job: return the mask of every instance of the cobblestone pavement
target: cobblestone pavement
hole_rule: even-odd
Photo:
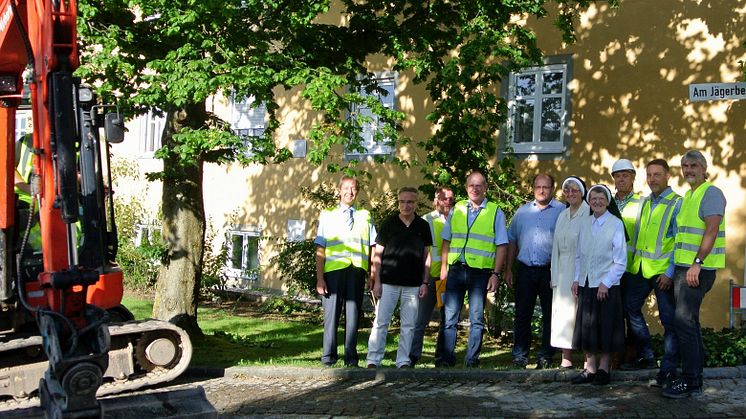
[[[108,398],[106,406],[118,408],[107,411],[106,418],[137,419],[160,417],[214,417],[214,411],[224,418],[348,418],[352,417],[395,418],[405,417],[606,418],[656,418],[665,417],[716,418],[746,418],[746,367],[705,369],[705,391],[697,397],[680,400],[671,400],[661,397],[659,389],[648,387],[647,381],[656,371],[612,372],[612,383],[606,386],[572,385],[567,381],[579,371],[505,371],[445,369],[397,370],[389,367],[376,370],[340,368],[324,369],[281,367],[253,367],[222,370],[191,370],[171,384],[160,387]],[[42,418],[43,414],[36,399],[26,402],[34,406],[21,410],[8,410],[0,405],[0,416],[19,418]]]
[[[423,374],[416,370],[403,373],[396,371],[380,372],[364,371],[344,377],[335,377],[331,374],[296,374],[280,371],[276,374],[252,371],[229,373],[224,377],[191,384],[204,386],[208,399],[222,417],[257,417],[261,418],[312,417],[505,417],[514,418],[560,417],[569,418],[615,417],[634,418],[689,417],[697,418],[746,417],[746,380],[742,378],[707,378],[703,394],[694,398],[675,400],[663,399],[659,389],[648,387],[645,377],[626,375],[636,381],[617,380],[606,386],[572,385],[563,380],[538,379],[528,371],[521,374],[477,373],[472,380],[468,371],[442,374]]]

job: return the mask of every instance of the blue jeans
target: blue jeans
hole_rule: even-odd
[[[628,320],[629,333],[635,344],[638,357],[649,359],[654,358],[649,330],[642,311],[644,303],[651,291],[655,292],[659,313],[660,321],[664,328],[664,355],[661,362],[660,370],[665,373],[675,373],[679,359],[678,341],[674,325],[675,306],[673,285],[669,290],[665,291],[658,288],[657,275],[650,278],[644,278],[641,273],[629,275],[628,279],[623,289],[625,314]]]
[[[466,367],[477,367],[481,350],[484,326],[484,308],[487,284],[492,270],[471,269],[465,265],[453,265],[449,269],[444,302],[445,314],[443,364],[449,366],[455,366],[455,349],[459,316],[460,311],[463,305],[464,297],[468,291],[469,305],[470,331],[465,362]]]
[[[514,331],[514,344],[512,352],[514,359],[527,360],[531,344],[531,323],[537,298],[538,296],[540,302],[542,315],[542,334],[541,345],[538,352],[538,358],[551,359],[554,353],[554,348],[550,345],[551,335],[551,320],[553,291],[550,283],[551,271],[549,267],[532,267],[519,262],[515,277],[515,308]]]
[[[674,277],[675,307],[675,318],[674,322],[676,333],[678,337],[682,367],[682,377],[689,385],[701,386],[704,366],[704,347],[699,319],[701,304],[705,295],[713,286],[715,279],[715,271],[701,269],[699,276],[699,287],[690,287],[686,281],[686,273],[689,268],[676,266]]]
[[[419,308],[417,322],[415,326],[410,357],[412,365],[421,359],[425,330],[430,321],[435,306],[437,301],[435,282],[438,278],[430,278],[427,294],[419,303]],[[435,365],[438,366],[442,363],[444,340],[443,334],[445,321],[444,322],[445,310],[442,306],[439,310],[439,323],[435,354]]]

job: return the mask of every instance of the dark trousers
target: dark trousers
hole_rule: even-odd
[[[436,289],[435,281],[438,279],[431,277],[429,282],[427,295],[420,300],[417,322],[415,327],[411,350],[410,351],[410,358],[413,365],[421,359],[424,340],[424,336],[426,328],[429,323],[433,313],[434,308],[437,302]],[[439,323],[434,360],[436,367],[442,363],[443,354],[445,317],[445,307],[439,308]]]
[[[664,328],[664,354],[661,364],[661,371],[669,373],[675,373],[679,358],[678,341],[675,330],[674,322],[675,310],[673,286],[665,291],[659,289],[657,281],[658,275],[648,278],[644,278],[641,272],[637,274],[629,274],[623,292],[623,297],[625,312],[628,324],[628,332],[636,347],[638,357],[649,359],[654,358],[649,329],[642,312],[642,308],[651,291],[655,292],[659,313],[660,321]]]
[[[701,304],[705,295],[713,286],[715,279],[715,271],[701,269],[699,276],[699,286],[690,288],[686,280],[687,267],[676,266],[674,276],[675,308],[675,317],[674,324],[679,343],[679,347],[682,364],[682,377],[688,384],[696,386],[701,385],[704,365],[704,347],[699,319]]]
[[[340,270],[325,273],[324,277],[327,285],[328,294],[321,297],[324,317],[323,345],[321,363],[329,365],[334,364],[338,360],[337,335],[342,308],[345,310],[345,350],[344,359],[345,365],[357,365],[359,357],[357,351],[358,326],[361,312],[366,271],[360,268],[350,266]]]
[[[551,332],[552,290],[550,282],[551,274],[550,267],[531,267],[519,262],[514,282],[515,294],[514,346],[512,352],[514,359],[519,358],[527,361],[532,338],[531,333],[531,324],[537,297],[540,301],[542,316],[542,338],[541,345],[537,357],[551,359],[554,353],[554,348],[550,345]]]

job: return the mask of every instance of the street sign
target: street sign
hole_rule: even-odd
[[[690,101],[703,101],[726,100],[746,100],[746,82],[736,82],[732,83],[712,83],[690,84],[689,87],[689,97]]]

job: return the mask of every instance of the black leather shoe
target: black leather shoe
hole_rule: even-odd
[[[622,364],[619,368],[622,370],[629,371],[645,369],[654,369],[658,368],[657,361],[653,358],[644,358],[640,357],[631,362]]]
[[[540,358],[537,360],[537,364],[535,368],[536,370],[540,370],[547,369],[551,368],[551,359],[544,358]]]
[[[702,393],[702,387],[693,385],[682,378],[680,378],[671,382],[670,385],[663,389],[662,395],[665,397],[675,399],[681,399],[693,396],[694,395],[698,395]]]
[[[584,369],[579,375],[575,377],[571,380],[571,384],[583,384],[590,383],[594,381],[596,375],[595,373],[591,373],[586,369]]]
[[[649,386],[653,387],[662,388],[667,387],[671,382],[677,378],[675,373],[659,371],[655,377],[649,380]]]
[[[524,368],[527,366],[528,362],[526,358],[518,357],[517,357],[513,359],[513,365],[518,368]]]
[[[594,385],[605,385],[609,384],[610,380],[610,375],[607,371],[600,369],[599,369],[596,374],[592,383]]]

